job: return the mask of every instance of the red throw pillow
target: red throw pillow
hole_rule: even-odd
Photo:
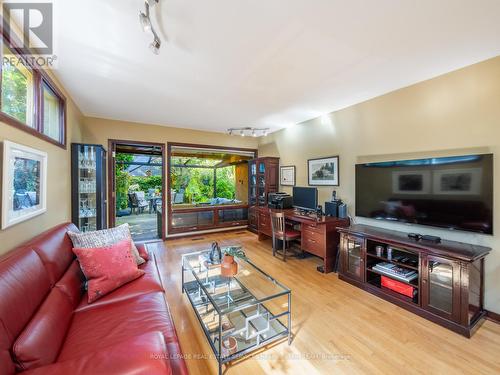
[[[123,285],[141,276],[145,273],[143,270],[138,269],[135,260],[130,251],[131,244],[130,239],[126,239],[117,243],[103,247],[97,248],[73,248],[73,252],[76,254],[82,270],[88,281],[88,302],[91,303]]]

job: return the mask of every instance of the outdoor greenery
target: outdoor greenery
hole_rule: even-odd
[[[131,176],[126,170],[128,164],[122,164],[116,163],[116,169],[115,167],[116,174],[115,178],[116,188],[116,203],[117,209],[122,210],[128,207],[128,194],[130,183]],[[133,162],[133,155],[127,154],[118,153],[116,156],[116,161],[125,162]]]
[[[155,189],[155,191],[161,192],[162,188],[162,176],[132,176],[127,170],[130,165],[134,160],[134,154],[118,153],[117,152],[116,159],[116,204],[118,210],[125,210],[128,206],[128,193],[131,191],[143,191],[146,193],[151,189]]]
[[[213,168],[221,161],[212,159],[180,158],[172,158],[172,164],[177,166],[171,168],[171,188],[174,192],[183,194],[183,203],[203,203],[208,201],[213,198],[219,198],[234,199],[236,191],[235,176],[235,166],[228,166],[220,168]],[[147,193],[150,189],[154,189],[160,193],[162,189],[162,176],[131,176],[127,170],[130,163],[134,161],[134,156],[130,154],[117,153],[116,158],[116,204],[118,210],[125,210],[128,206],[128,193],[131,191],[143,191]],[[216,181],[215,192],[214,189],[214,176]]]
[[[27,124],[28,104],[29,97],[28,95],[29,83],[27,77],[17,68],[9,63],[4,63],[2,67],[1,107],[3,112],[8,114],[23,123]]]
[[[162,176],[151,176],[147,177],[139,176],[135,176],[130,178],[130,183],[135,185],[135,184],[139,186],[139,191],[143,191],[148,192],[149,189],[153,189],[161,191],[162,187]]]
[[[220,168],[213,167],[221,161],[211,159],[181,158],[172,158],[172,164],[176,166],[171,168],[171,188],[177,193],[184,193],[184,203],[203,203],[213,198],[220,198],[235,199],[235,166],[228,166]],[[214,177],[216,177],[216,190],[214,193]],[[195,164],[198,168],[189,166]]]

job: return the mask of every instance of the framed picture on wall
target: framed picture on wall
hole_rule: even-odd
[[[296,167],[294,166],[281,166],[280,169],[280,185],[285,186],[295,186],[296,182]]]
[[[2,230],[9,227],[46,212],[47,158],[47,153],[8,141],[3,141],[3,148],[2,189],[2,218],[1,216]]]
[[[325,158],[311,159],[308,160],[308,184],[311,186],[339,186],[339,156],[334,156]]]

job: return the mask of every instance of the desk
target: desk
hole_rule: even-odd
[[[324,263],[324,273],[332,272],[336,261],[337,249],[340,239],[337,227],[348,227],[350,223],[349,219],[343,219],[323,216],[321,219],[312,218],[299,215],[292,209],[282,210],[285,214],[285,219],[290,222],[300,225],[301,237],[301,248],[302,250],[322,258]],[[272,236],[270,212],[277,210],[272,210],[266,207],[259,207],[258,212],[258,235],[260,241]]]

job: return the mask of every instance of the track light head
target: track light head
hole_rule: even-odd
[[[145,12],[141,11],[139,13],[139,20],[142,28],[145,32],[150,33],[154,36],[153,42],[148,46],[154,54],[158,55],[160,51],[161,44],[161,40],[153,27],[151,19],[150,8],[158,4],[160,0],[145,0]]]
[[[159,55],[160,52],[161,42],[160,40],[155,38],[155,39],[149,46],[150,50],[156,55]]]
[[[152,28],[151,20],[150,19],[148,14],[141,11],[139,13],[139,20],[142,28],[144,32],[151,32]]]

